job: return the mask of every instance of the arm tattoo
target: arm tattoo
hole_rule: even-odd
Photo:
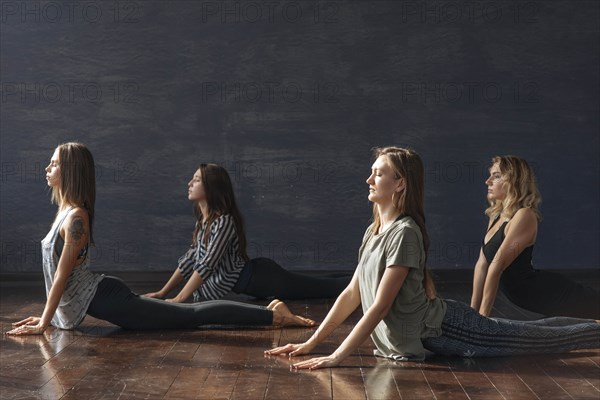
[[[83,220],[82,218],[77,216],[73,218],[69,227],[69,232],[75,241],[79,241],[86,232],[84,227]]]

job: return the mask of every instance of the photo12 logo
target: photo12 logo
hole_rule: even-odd
[[[0,97],[3,104],[10,103],[27,104],[56,103],[60,102],[73,104],[78,103],[97,103],[103,101],[118,103],[138,103],[138,98],[139,86],[137,82],[128,81],[124,82],[111,82],[107,83],[93,82],[79,82],[75,81],[61,82],[14,82],[3,82],[0,86]]]
[[[259,103],[279,104],[300,102],[317,104],[324,103],[338,103],[340,90],[339,84],[335,82],[314,82],[310,84],[302,84],[298,82],[290,81],[285,82],[279,81],[206,81],[201,83],[201,98],[203,103],[222,103],[226,104],[241,103],[246,103],[250,104]]]
[[[400,83],[400,99],[402,103],[409,104],[483,104],[508,103],[517,104],[538,103],[541,101],[540,86],[536,81],[519,81],[507,82],[485,81],[444,82],[440,81],[405,81]]]
[[[0,183],[5,184],[24,184],[46,182],[46,169],[48,162],[20,160],[15,161],[3,161],[0,165]],[[128,185],[139,183],[141,170],[135,162],[116,159],[106,164],[95,164],[95,178],[97,183],[125,184]]]
[[[246,23],[276,23],[280,22],[289,23],[307,22],[315,24],[320,23],[327,24],[338,23],[339,3],[329,1],[314,1],[266,1],[262,2],[250,1],[203,1],[201,5],[201,23],[235,24]]]
[[[428,24],[432,25],[443,24],[498,24],[502,23],[509,24],[532,24],[538,22],[539,4],[531,1],[516,1],[512,0],[504,1],[457,1],[453,0],[439,1],[423,0],[425,1],[402,1],[400,6],[401,14],[399,22],[407,24]]]
[[[0,6],[0,22],[7,25],[26,24],[36,23],[41,24],[94,24],[102,22],[121,23],[136,23],[140,21],[141,13],[141,7],[139,2],[131,1],[103,1],[99,0],[91,1],[28,1],[1,1]]]

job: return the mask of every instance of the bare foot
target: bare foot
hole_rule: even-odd
[[[277,299],[273,299],[266,308],[270,310],[273,310],[275,305],[276,305],[283,302]]]
[[[271,302],[266,308],[273,311],[273,324],[277,326],[314,326],[317,324],[314,320],[296,315],[291,312],[285,303],[281,301],[276,299]]]

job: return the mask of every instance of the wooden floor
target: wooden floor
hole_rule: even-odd
[[[264,358],[263,350],[281,344],[303,340],[311,334],[312,329],[240,330],[203,330],[136,332],[126,331],[87,316],[77,331],[48,330],[43,336],[20,337],[2,336],[0,347],[0,398],[5,399],[226,399],[550,399],[600,399],[600,351],[581,351],[558,355],[477,359],[434,357],[423,363],[401,363],[373,357],[370,339],[339,368],[307,372],[290,372],[288,359],[282,357]],[[43,283],[38,280],[27,282],[5,278],[0,286],[0,322],[3,333],[10,329],[10,323],[30,315],[41,315],[45,298]],[[439,272],[438,289],[443,297],[466,301],[470,294],[469,275],[452,272]],[[297,301],[289,303],[293,311],[321,321],[332,301]],[[357,311],[318,351],[324,354],[332,351],[362,315]],[[494,315],[521,319],[534,319],[535,315],[520,310],[500,298]],[[158,288],[154,276],[144,282],[134,282],[131,286],[139,292]],[[587,283],[600,284],[596,271],[583,276]]]

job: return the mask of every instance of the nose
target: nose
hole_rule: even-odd
[[[485,182],[485,183],[487,186],[491,186],[492,184],[492,177],[490,176]]]
[[[369,175],[369,176],[366,181],[367,184],[372,185],[373,183],[373,174]]]
[[[50,163],[45,169],[46,172],[50,172]]]

